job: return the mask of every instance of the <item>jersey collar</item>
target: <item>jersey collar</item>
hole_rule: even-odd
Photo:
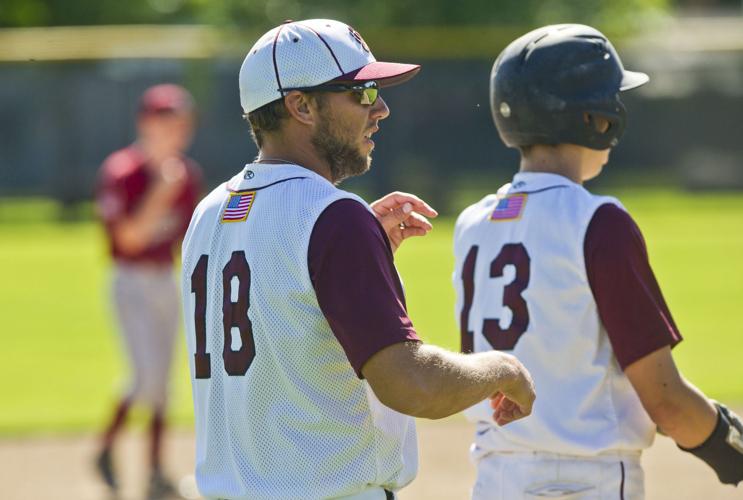
[[[229,180],[226,186],[229,191],[239,191],[252,189],[256,189],[290,179],[297,178],[311,178],[329,183],[328,180],[313,171],[298,165],[294,164],[254,163],[249,163],[239,173]]]
[[[509,192],[523,192],[527,193],[559,186],[573,187],[579,185],[566,177],[556,174],[540,172],[520,172],[514,175]]]

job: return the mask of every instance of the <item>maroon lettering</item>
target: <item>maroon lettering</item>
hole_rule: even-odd
[[[194,324],[195,328],[196,344],[196,351],[194,355],[195,371],[195,379],[208,379],[211,375],[210,355],[206,351],[206,303],[207,281],[208,255],[201,255],[195,268],[191,276],[191,292],[195,294]]]
[[[250,281],[250,269],[243,251],[237,251],[232,253],[231,259],[225,266],[223,270],[223,317],[224,339],[223,356],[225,371],[232,376],[244,376],[255,356],[255,349],[253,337],[252,323],[248,316]],[[232,330],[235,326],[239,331],[242,346],[237,350],[232,350],[231,345]],[[233,303],[231,298],[232,282],[235,277],[238,281],[237,301]]]
[[[474,351],[473,338],[473,332],[469,330],[469,316],[473,301],[474,293],[474,277],[475,267],[478,251],[478,246],[474,244],[469,251],[465,259],[462,270],[462,280],[464,295],[463,306],[460,315],[460,331],[461,343],[460,350],[464,353],[470,353]]]
[[[223,354],[224,369],[229,376],[244,376],[255,357],[255,346],[253,336],[252,324],[248,316],[251,272],[243,251],[234,252],[222,271],[223,297],[223,333],[224,337]],[[196,379],[207,379],[211,377],[211,365],[210,354],[206,352],[206,322],[208,255],[202,255],[197,263],[191,276],[191,292],[195,294],[194,322],[196,341],[196,347],[194,357]],[[241,346],[236,350],[231,349],[233,327],[239,331]],[[232,302],[232,286],[235,279],[237,284],[237,300]]]
[[[512,311],[512,319],[508,329],[501,329],[499,319],[483,319],[483,335],[495,350],[512,350],[529,325],[529,313],[526,302],[521,294],[528,286],[530,278],[530,258],[524,246],[520,243],[505,244],[496,258],[491,264],[490,271],[490,278],[502,278],[506,266],[511,265],[515,267],[515,277],[513,281],[504,287],[503,305]]]

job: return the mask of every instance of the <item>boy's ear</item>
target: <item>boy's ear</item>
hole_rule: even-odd
[[[595,116],[587,112],[583,113],[584,122],[587,124],[592,125],[594,129],[598,132],[602,134],[608,132],[611,127],[611,122],[600,116]]]

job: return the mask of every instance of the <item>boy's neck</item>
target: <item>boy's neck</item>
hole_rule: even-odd
[[[521,172],[538,172],[555,174],[563,176],[578,184],[582,184],[583,180],[583,159],[578,148],[566,148],[561,146],[538,146],[534,147],[526,154],[522,154],[520,169]]]

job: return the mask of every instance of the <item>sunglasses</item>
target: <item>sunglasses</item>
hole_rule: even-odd
[[[339,92],[345,92],[350,91],[357,97],[361,105],[374,105],[378,97],[379,89],[378,85],[376,81],[367,81],[367,82],[355,84],[323,84],[318,86],[312,87],[284,88],[284,92],[293,90],[302,91],[316,91]]]

